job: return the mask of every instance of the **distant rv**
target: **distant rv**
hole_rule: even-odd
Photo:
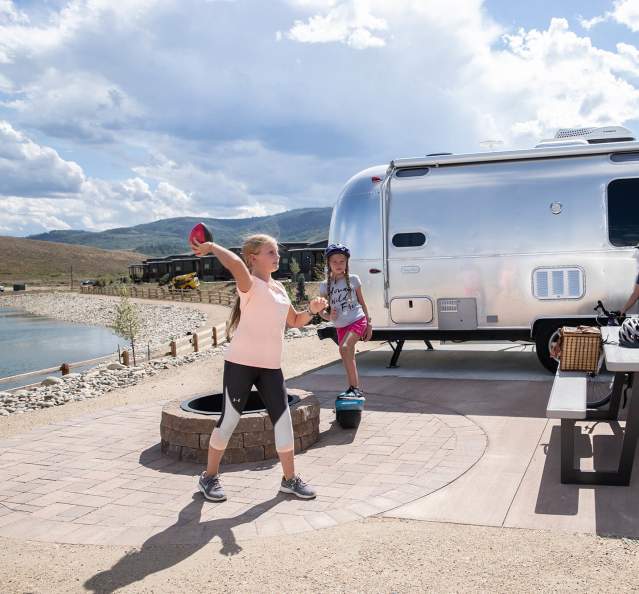
[[[328,242],[341,242],[352,248],[351,271],[361,277],[376,336],[380,340],[432,339],[461,340],[513,340],[534,342],[540,362],[553,372],[558,364],[549,353],[562,325],[595,324],[593,308],[599,299],[610,307],[620,309],[633,288],[637,271],[632,249],[639,240],[639,144],[628,129],[616,127],[559,130],[554,139],[542,141],[534,149],[461,155],[441,154],[392,161],[389,166],[370,167],[351,178],[343,188],[333,212]]]

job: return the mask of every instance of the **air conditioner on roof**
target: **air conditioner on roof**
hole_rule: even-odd
[[[603,143],[632,141],[636,140],[632,132],[627,128],[620,126],[607,126],[605,127],[569,128],[558,130],[554,138],[542,140],[536,147],[537,148],[556,146],[566,146],[584,144],[596,144]]]

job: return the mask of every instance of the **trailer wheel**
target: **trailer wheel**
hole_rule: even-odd
[[[554,345],[559,339],[559,331],[561,327],[565,325],[564,321],[558,320],[545,322],[541,324],[535,335],[536,352],[540,362],[550,373],[555,373],[557,369],[559,361],[551,355],[551,350]]]

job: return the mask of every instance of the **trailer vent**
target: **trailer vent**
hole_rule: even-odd
[[[438,301],[439,309],[439,313],[458,313],[458,303],[459,303],[457,299],[439,299]]]
[[[588,128],[574,128],[562,129],[558,130],[555,136],[556,139],[570,138],[577,137],[581,137],[586,136],[594,132],[598,128],[594,127],[590,127]]]
[[[536,298],[542,300],[571,299],[578,299],[584,296],[584,280],[583,269],[576,267],[561,268],[539,268],[533,271],[533,293]]]
[[[582,140],[592,144],[632,141],[636,140],[633,133],[627,128],[620,126],[608,126],[606,127],[570,128],[557,130],[554,139],[542,140],[542,145],[546,143],[549,145],[558,141],[564,140],[569,141],[577,141]]]

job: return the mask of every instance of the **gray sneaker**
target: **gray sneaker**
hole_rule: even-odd
[[[217,502],[222,502],[226,500],[226,496],[223,488],[220,482],[219,474],[209,476],[203,471],[199,478],[198,485],[200,490],[206,499]]]
[[[280,491],[285,493],[289,493],[303,499],[312,499],[316,497],[316,492],[312,487],[303,481],[299,475],[297,475],[288,480],[283,477],[281,482]]]

